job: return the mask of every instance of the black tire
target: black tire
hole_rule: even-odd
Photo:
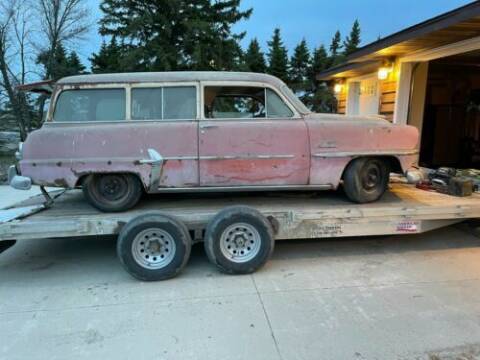
[[[271,224],[261,213],[256,210],[246,206],[232,206],[220,211],[209,223],[206,230],[204,242],[205,251],[210,261],[215,265],[223,272],[230,274],[246,274],[253,273],[264,265],[268,261],[272,254],[274,249],[274,239],[273,230]],[[249,247],[248,245],[255,244]]]
[[[98,209],[104,212],[119,212],[128,210],[135,206],[141,198],[143,191],[143,187],[141,182],[135,175],[129,174],[114,174],[96,174],[88,176],[83,183],[82,188],[85,197],[89,203]]]
[[[352,201],[358,203],[366,203],[378,200],[388,188],[389,176],[389,169],[387,163],[383,160],[379,158],[359,158],[352,161],[347,167],[344,173],[343,180],[343,188],[348,198]]]
[[[154,212],[138,216],[127,223],[120,232],[117,242],[117,255],[126,271],[136,278],[143,281],[156,281],[169,279],[178,275],[185,266],[190,256],[191,251],[192,241],[187,228],[183,223],[170,216],[160,213]]]

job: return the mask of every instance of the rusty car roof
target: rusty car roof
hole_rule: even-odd
[[[150,82],[175,82],[198,81],[234,81],[261,82],[270,84],[279,87],[285,84],[282,81],[275,77],[267,74],[244,72],[198,71],[180,71],[176,72],[147,72],[125,73],[97,74],[80,75],[67,77],[60,79],[56,84],[82,84],[105,83],[127,83]]]

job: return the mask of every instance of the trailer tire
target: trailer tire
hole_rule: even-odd
[[[343,180],[343,186],[345,193],[350,200],[357,203],[366,203],[376,201],[384,194],[388,187],[389,177],[389,171],[387,163],[383,160],[379,158],[365,158],[354,159],[347,167],[344,173]]]
[[[93,174],[88,176],[83,183],[82,188],[85,197],[89,203],[101,211],[106,212],[119,212],[128,210],[137,204],[141,197],[143,192],[142,184],[136,175],[130,174],[112,173],[114,174]]]
[[[192,241],[187,228],[183,223],[168,215],[154,212],[138,216],[130,221],[122,228],[117,241],[117,254],[125,270],[137,279],[145,281],[152,281],[165,280],[174,277],[180,273],[185,266],[190,256]]]
[[[261,213],[256,210],[246,206],[232,206],[224,209],[217,214],[209,223],[206,230],[204,242],[205,251],[210,261],[219,268],[222,272],[230,274],[246,274],[253,273],[264,265],[268,261],[272,254],[274,249],[274,239],[273,230],[271,224]]]

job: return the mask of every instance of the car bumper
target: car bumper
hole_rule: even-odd
[[[15,165],[13,165],[9,167],[8,176],[8,181],[11,187],[18,190],[27,190],[31,189],[32,183],[32,182],[31,178],[19,175],[17,169]]]

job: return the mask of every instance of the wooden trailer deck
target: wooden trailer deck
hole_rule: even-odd
[[[152,195],[147,197],[133,210],[123,213],[101,213],[84,201],[82,193],[75,190],[67,192],[56,199],[52,207],[25,218],[0,224],[0,240],[12,240],[109,235],[117,234],[124,224],[134,217],[143,213],[156,210],[165,212],[175,216],[184,222],[195,235],[195,240],[201,240],[202,231],[210,218],[223,208],[232,205],[250,205],[270,218],[276,230],[276,239],[335,237],[419,233],[456,223],[467,219],[480,218],[480,194],[462,198],[417,189],[409,184],[390,184],[390,189],[381,200],[370,204],[351,204],[343,195],[333,192],[303,193],[193,194]],[[45,200],[39,195],[17,206],[40,204]]]

